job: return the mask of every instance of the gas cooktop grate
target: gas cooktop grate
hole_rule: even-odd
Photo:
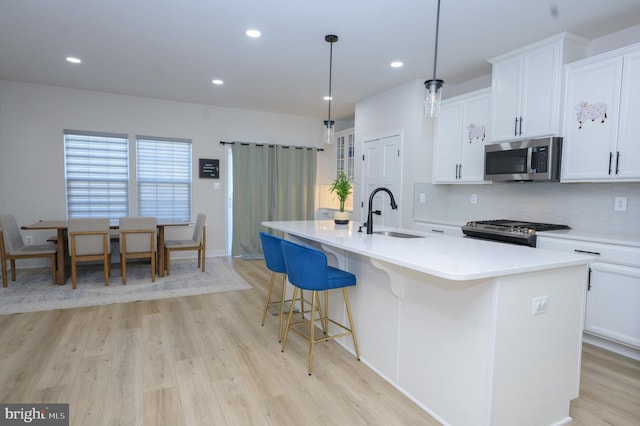
[[[476,224],[510,227],[523,228],[527,228],[532,229],[536,231],[548,231],[555,230],[572,229],[566,225],[532,222],[501,219],[497,220],[493,220],[475,221]]]

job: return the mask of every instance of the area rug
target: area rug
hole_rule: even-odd
[[[17,269],[17,281],[11,281],[9,273],[9,288],[0,287],[0,315],[120,303],[241,290],[253,288],[229,265],[227,258],[213,257],[206,260],[206,272],[201,272],[195,259],[179,259],[171,261],[171,275],[163,277],[156,276],[155,284],[151,282],[150,264],[132,263],[127,265],[127,285],[122,285],[119,264],[113,264],[109,286],[105,286],[101,265],[78,265],[77,289],[73,290],[70,277],[65,286],[53,286],[51,279],[51,268]]]

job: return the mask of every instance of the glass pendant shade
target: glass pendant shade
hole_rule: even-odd
[[[330,50],[329,73],[329,92],[328,97],[324,97],[328,100],[328,113],[327,118],[324,122],[325,129],[324,130],[324,144],[332,144],[334,139],[334,122],[331,118],[332,87],[332,53],[333,43],[338,42],[338,35],[325,35],[325,41],[330,43]]]
[[[443,80],[436,79],[426,80],[425,83],[426,92],[425,95],[424,110],[425,116],[433,118],[438,116],[440,111],[440,107],[442,95]]]
[[[424,82],[426,90],[424,106],[424,116],[433,118],[439,116],[442,94],[442,89],[444,81],[436,78],[438,50],[439,30],[440,6],[440,0],[438,0],[437,6],[436,23],[435,43],[434,54],[433,78]]]
[[[327,144],[332,144],[334,140],[335,132],[334,130],[335,126],[334,127],[335,122],[332,120],[325,120],[324,123],[325,128],[324,131],[324,142]]]

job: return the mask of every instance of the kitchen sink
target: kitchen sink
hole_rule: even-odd
[[[374,234],[376,234],[393,237],[398,238],[425,238],[425,236],[405,233],[394,231],[374,231]]]

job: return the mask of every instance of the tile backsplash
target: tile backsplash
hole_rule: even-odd
[[[414,220],[428,220],[437,218],[463,222],[470,220],[509,219],[565,224],[575,229],[588,230],[598,230],[615,234],[635,234],[640,238],[640,183],[589,183],[575,184],[522,182],[524,183],[500,183],[473,185],[434,185],[430,183],[415,183],[414,188]],[[627,197],[627,211],[614,211],[614,197]],[[476,203],[472,205],[471,200],[475,193]]]

